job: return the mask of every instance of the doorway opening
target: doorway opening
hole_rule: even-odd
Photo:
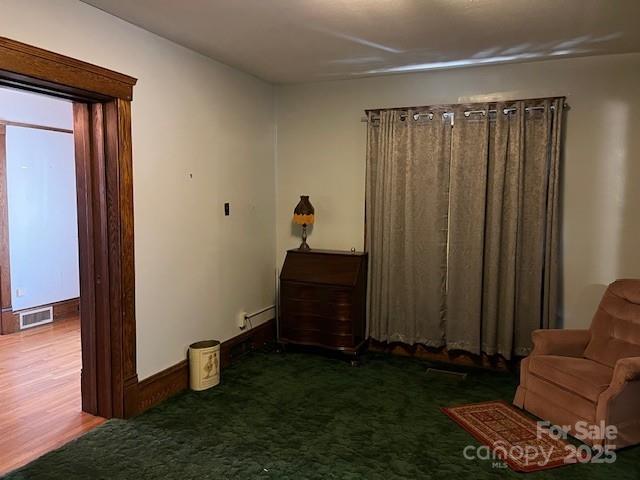
[[[73,105],[70,101],[14,89],[0,87],[0,366],[0,395],[3,407],[0,416],[0,472],[15,468],[101,424],[104,419],[82,411],[81,378],[82,365],[77,201],[75,167]]]
[[[74,142],[73,131],[73,106],[70,102],[42,95],[0,87],[0,209],[0,300],[2,311],[0,334],[5,335],[36,327],[79,314],[79,267]]]
[[[81,366],[81,411],[104,418],[128,418],[139,412],[135,325],[135,279],[133,237],[133,195],[131,129],[131,103],[136,79],[107,69],[6,38],[0,36],[0,86],[42,94],[71,102],[73,119],[72,132],[75,162],[80,320]],[[21,439],[28,448],[39,442],[38,437]],[[32,312],[35,316],[26,319],[38,323],[47,313]],[[35,327],[17,333],[26,336],[36,331]],[[12,298],[11,314],[20,302]],[[47,326],[55,328],[55,320]]]

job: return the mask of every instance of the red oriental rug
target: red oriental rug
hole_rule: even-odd
[[[570,457],[571,445],[563,439],[559,439],[551,435],[545,429],[539,428],[537,422],[529,417],[522,411],[503,401],[492,401],[446,408],[442,409],[445,413],[480,442],[490,448],[492,457],[503,461],[513,470],[519,472],[531,472],[559,467],[568,463],[564,460]],[[473,451],[464,453],[473,455]],[[481,458],[480,455],[472,458]]]

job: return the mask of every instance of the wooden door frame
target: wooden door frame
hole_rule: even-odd
[[[0,84],[74,100],[74,128],[78,208],[81,312],[82,360],[82,407],[84,411],[105,417],[126,418],[136,413],[138,385],[136,361],[135,293],[132,159],[131,136],[131,102],[135,78],[0,36]]]

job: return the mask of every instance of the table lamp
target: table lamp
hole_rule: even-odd
[[[294,223],[302,226],[302,242],[298,250],[310,250],[310,248],[306,241],[307,237],[306,229],[307,225],[311,225],[314,224],[314,209],[309,200],[309,196],[300,195],[300,200],[294,210],[293,221]]]

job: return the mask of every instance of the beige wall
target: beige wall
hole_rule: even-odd
[[[640,55],[624,55],[473,68],[281,87],[276,87],[277,163],[274,167],[274,123],[273,86],[206,58],[74,0],[2,0],[0,34],[138,77],[133,106],[133,125],[138,355],[138,371],[141,379],[182,360],[188,343],[210,337],[224,340],[240,332],[234,323],[237,312],[261,308],[273,302],[273,272],[281,264],[284,250],[299,244],[298,231],[291,228],[290,216],[299,194],[309,194],[317,212],[317,223],[309,238],[312,247],[348,249],[363,247],[365,124],[359,122],[365,108],[435,104],[490,99],[567,95],[569,105],[564,176],[564,294],[567,327],[587,326],[603,285],[620,276],[640,276],[640,255],[634,253],[640,243],[640,222],[636,221],[640,202],[640,95],[637,77],[640,67]],[[232,217],[223,217],[222,203],[230,200]]]
[[[565,327],[570,328],[587,327],[605,284],[619,277],[640,277],[640,82],[640,54],[630,54],[462,69],[277,87],[277,265],[281,265],[284,250],[299,244],[298,231],[291,229],[291,214],[299,194],[309,194],[318,216],[309,240],[311,247],[346,249],[363,247],[363,233],[366,125],[360,121],[364,109],[502,99],[514,99],[565,95],[571,108],[567,116],[566,151],[563,173],[563,287]]]
[[[181,361],[190,342],[208,338],[226,339],[240,332],[234,320],[238,311],[258,309],[273,303],[275,233],[274,226],[274,158],[273,87],[266,83],[176,45],[80,2],[63,0],[2,0],[0,10],[0,35],[65,54],[137,77],[139,81],[134,90],[133,115],[133,138],[138,372],[141,379]],[[231,217],[223,217],[224,201],[231,202]]]

